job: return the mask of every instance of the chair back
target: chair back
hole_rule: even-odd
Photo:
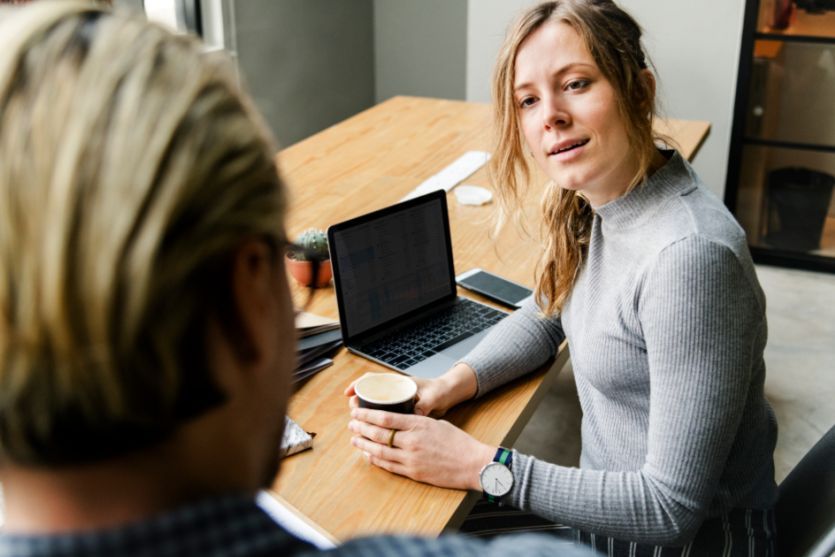
[[[833,426],[808,452],[779,486],[779,493],[776,508],[778,555],[782,557],[830,557],[835,551],[835,426]]]

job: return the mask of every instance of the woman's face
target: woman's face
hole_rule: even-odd
[[[582,192],[593,206],[599,206],[622,195],[637,171],[637,161],[630,147],[625,125],[616,105],[616,94],[611,84],[602,74],[579,34],[569,24],[549,20],[523,42],[517,54],[515,69],[514,96],[519,120],[528,148],[541,168],[559,187]]]

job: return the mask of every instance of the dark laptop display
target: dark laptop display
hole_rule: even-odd
[[[456,289],[445,192],[439,191],[332,226],[328,231],[335,285],[343,336],[348,349],[395,369],[416,375],[433,376],[442,373],[454,359],[469,351],[488,328],[505,314],[487,306],[456,296]]]
[[[335,266],[339,269],[340,297],[344,304],[344,314],[347,336],[353,337],[443,299],[455,297],[454,275],[447,254],[450,250],[447,241],[444,197],[436,198],[349,226],[339,228],[334,231],[331,245],[336,246]]]

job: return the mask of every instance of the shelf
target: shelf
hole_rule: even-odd
[[[743,142],[799,150],[835,152],[835,114],[832,101],[835,96],[835,44],[805,43],[791,43],[768,41],[755,41],[754,46],[765,44],[771,46],[778,44],[781,48],[769,52],[774,56],[758,56],[751,60],[748,82],[748,108],[745,112],[745,124]],[[759,47],[759,54],[765,54],[765,47]]]
[[[725,201],[744,230],[754,259],[758,263],[835,273],[835,195],[832,178],[835,174],[835,114],[831,100],[835,95],[835,12],[812,14],[797,9],[792,0],[746,0],[746,6]],[[775,11],[789,9],[789,27],[781,30],[768,27]]]
[[[746,137],[742,139],[744,144],[790,149],[814,151],[820,152],[835,153],[835,145],[824,145],[785,141],[773,140],[751,137]]]
[[[789,252],[777,250],[770,248],[762,248],[755,245],[751,245],[751,252],[754,262],[760,264],[822,272],[835,273],[835,258],[831,257],[827,257],[801,252]]]
[[[835,44],[835,37],[825,37],[801,35],[787,35],[772,33],[758,33],[754,36],[758,40],[789,42],[814,43],[829,44]]]
[[[788,28],[783,30],[773,29],[763,24],[759,26],[755,35],[755,39],[764,39],[784,41],[791,41],[814,42],[835,43],[835,12],[826,12],[822,14],[810,14],[805,11],[795,9]]]
[[[781,53],[784,42],[781,40],[756,40],[754,47],[754,58],[776,59]]]

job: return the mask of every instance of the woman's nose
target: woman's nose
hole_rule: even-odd
[[[548,99],[544,99],[543,123],[546,130],[549,130],[553,128],[561,128],[570,124],[571,120],[570,116],[565,107],[561,105],[557,99],[550,98]]]

